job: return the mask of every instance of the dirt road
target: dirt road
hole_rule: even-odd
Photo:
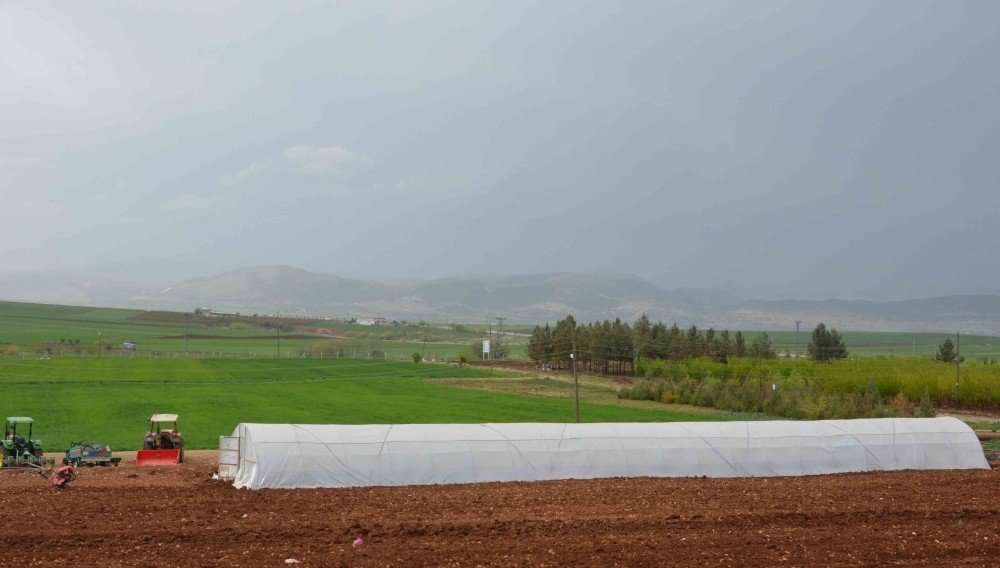
[[[613,566],[689,565],[734,566],[983,566],[995,564],[1000,555],[1000,471],[914,472],[761,479],[627,479],[338,490],[238,490],[211,479],[213,452],[197,452],[182,467],[139,470],[127,464],[119,468],[83,469],[71,488],[57,491],[36,475],[0,474],[0,565],[149,566],[286,566],[285,559],[294,558],[303,566]],[[351,545],[360,536],[364,544]]]

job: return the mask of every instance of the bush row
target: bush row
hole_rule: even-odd
[[[965,363],[961,367],[958,379],[955,366],[922,359],[908,359],[868,358],[823,363],[807,360],[731,360],[727,365],[701,359],[692,359],[679,362],[640,360],[637,365],[638,375],[648,379],[669,379],[673,381],[686,378],[697,380],[714,379],[723,381],[738,380],[778,386],[804,384],[825,394],[852,395],[871,388],[884,400],[899,398],[917,405],[926,392],[935,404],[973,408],[1000,408],[1000,366]]]
[[[915,404],[902,394],[887,399],[881,395],[873,382],[854,393],[827,392],[810,379],[766,379],[755,377],[718,378],[718,377],[644,378],[631,387],[623,387],[618,394],[619,398],[697,405],[730,411],[808,420],[916,416],[933,416],[934,412],[929,397],[925,396],[920,404]]]

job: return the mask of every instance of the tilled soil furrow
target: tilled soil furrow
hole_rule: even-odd
[[[78,565],[131,566],[282,566],[292,557],[306,566],[648,566],[981,566],[1000,558],[1000,471],[914,472],[752,479],[617,479],[382,488],[245,491],[209,479],[212,464],[196,461],[179,467],[141,470],[130,467],[84,470],[69,489],[58,491],[35,476],[0,476],[0,527],[1,565]]]

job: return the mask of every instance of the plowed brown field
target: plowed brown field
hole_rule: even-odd
[[[283,566],[292,557],[303,566],[653,566],[658,565],[757,566],[987,566],[1000,564],[1000,471],[915,472],[758,479],[633,479],[330,490],[238,490],[210,478],[214,463],[204,454],[179,467],[138,470],[128,463],[119,468],[84,469],[70,488],[58,491],[36,475],[0,473],[0,565],[147,566]],[[358,535],[364,544],[351,546]]]

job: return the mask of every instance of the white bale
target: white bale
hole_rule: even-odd
[[[914,419],[912,418],[854,420],[564,424],[538,423],[370,425],[239,424],[232,435],[239,439],[239,465],[233,485],[252,489],[386,486],[621,477],[730,477],[802,475],[873,471],[951,469],[989,469],[982,448],[974,432],[964,423],[954,418]]]

